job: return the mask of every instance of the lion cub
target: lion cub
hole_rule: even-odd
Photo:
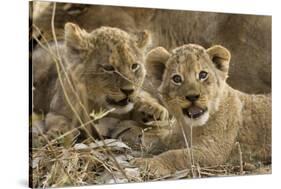
[[[159,176],[169,174],[181,169],[191,168],[192,164],[203,166],[213,166],[222,164],[228,161],[235,162],[239,153],[235,144],[239,142],[243,156],[243,161],[250,162],[260,162],[271,163],[271,95],[249,95],[236,90],[230,87],[226,82],[228,76],[229,64],[231,56],[229,51],[224,47],[217,45],[207,49],[195,44],[188,44],[177,48],[170,52],[159,46],[148,53],[146,64],[148,72],[148,76],[152,79],[155,86],[157,86],[163,102],[170,112],[177,119],[177,125],[174,129],[174,139],[169,144],[172,149],[152,158],[142,159],[137,159],[133,162],[140,167],[147,166]],[[187,140],[184,140],[183,133],[185,133]],[[175,141],[183,141],[175,145]]]
[[[111,115],[118,118],[128,113],[133,109],[145,111],[150,113],[161,119],[167,117],[167,110],[159,104],[151,103],[155,101],[145,93],[141,88],[145,77],[146,71],[144,67],[144,52],[149,40],[147,32],[141,32],[141,35],[131,35],[124,31],[117,28],[107,27],[103,27],[96,29],[89,33],[82,29],[78,25],[68,22],[65,26],[65,39],[57,45],[51,44],[49,49],[37,48],[32,53],[33,81],[33,85],[35,89],[33,94],[34,100],[34,111],[47,113],[45,122],[47,132],[68,131],[85,123],[87,127],[82,130],[84,134],[99,137],[99,135],[91,124],[91,119],[88,115],[93,111],[98,112],[102,110],[112,110]],[[58,78],[57,69],[61,72]]]

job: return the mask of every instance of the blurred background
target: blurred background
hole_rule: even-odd
[[[232,55],[228,83],[235,88],[248,93],[271,93],[271,24],[272,20],[271,16],[265,16],[234,14],[216,13],[192,11],[172,10],[168,10],[148,8],[136,8],[112,6],[78,4],[64,3],[57,3],[55,13],[55,26],[58,39],[63,39],[64,33],[64,24],[67,22],[72,22],[89,31],[102,26],[118,27],[130,33],[146,30],[150,32],[152,42],[150,48],[158,46],[162,46],[169,50],[181,45],[189,43],[197,43],[207,48],[213,45],[218,44],[222,45],[229,49]],[[32,35],[36,35],[39,39],[42,34],[47,40],[52,41],[51,23],[53,7],[53,2],[30,2],[30,40],[32,40]],[[38,27],[40,32],[31,28],[32,25]]]

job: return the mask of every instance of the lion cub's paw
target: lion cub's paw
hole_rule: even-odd
[[[131,161],[132,164],[141,169],[141,171],[150,175],[151,175],[156,178],[162,177],[169,176],[174,172],[171,170],[162,163],[159,159],[155,158],[136,158]]]
[[[141,112],[142,120],[145,123],[153,121],[165,121],[169,119],[169,114],[166,108],[163,106],[157,103],[153,102],[151,103],[147,102],[143,102],[143,103],[138,105],[137,108],[138,111]]]
[[[50,140],[55,140],[58,144],[62,144],[65,146],[70,146],[73,142],[77,138],[80,133],[80,131],[76,130],[71,130],[73,129],[71,125],[68,120],[64,117],[63,116],[52,113],[48,113],[46,117],[45,123],[46,129],[46,133],[45,131],[46,137]],[[72,131],[69,133],[67,132]]]

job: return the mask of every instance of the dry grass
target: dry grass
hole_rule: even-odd
[[[130,162],[134,157],[134,151],[125,144],[120,141],[112,139],[105,140],[106,148],[101,141],[97,141],[94,143],[75,143],[74,141],[70,147],[65,147],[63,140],[58,140],[47,147],[42,146],[32,148],[32,161],[31,163],[33,176],[33,187],[53,187],[68,186],[72,185],[77,186],[95,184],[108,184],[119,183],[138,182],[149,181],[170,180],[192,178],[223,177],[228,176],[234,176],[256,174],[265,174],[271,172],[271,166],[262,166],[257,170],[252,164],[243,164],[243,173],[239,164],[237,167],[230,164],[210,167],[200,167],[198,164],[194,166],[194,169],[189,169],[176,172],[176,173],[159,178],[156,178],[150,170],[142,171],[130,164]],[[122,174],[112,158],[104,151],[111,151],[119,165],[123,169],[126,174],[127,178]],[[41,140],[42,142],[43,135],[39,135],[32,140]]]
[[[86,143],[77,143],[67,148],[58,142],[46,148],[41,147],[33,148],[32,152],[33,187],[54,187],[74,185],[74,186],[92,184],[120,183],[133,181],[136,182],[140,181],[137,170],[130,166],[129,162],[132,158],[131,154],[131,149],[125,145],[125,144],[115,140],[105,140],[107,147],[104,146],[100,140],[95,143],[84,144]],[[126,177],[122,174],[112,158],[104,151],[111,151],[119,165],[128,176]]]

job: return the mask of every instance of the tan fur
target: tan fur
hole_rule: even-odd
[[[157,114],[156,117],[161,119],[166,116],[167,110],[160,105],[155,104],[150,96],[143,96],[145,93],[141,88],[145,75],[145,71],[143,61],[143,53],[148,42],[148,32],[142,32],[141,35],[130,35],[124,31],[116,28],[106,27],[102,27],[94,30],[90,33],[82,29],[77,25],[68,22],[65,26],[65,39],[57,45],[60,56],[56,57],[50,54],[41,48],[35,49],[32,54],[33,73],[34,81],[34,111],[47,113],[46,122],[47,130],[51,132],[56,128],[60,128],[65,131],[77,126],[81,125],[81,121],[84,123],[90,120],[88,115],[93,111],[97,112],[114,108],[112,116],[118,117],[131,111],[136,102],[135,111],[144,111],[153,114]],[[63,71],[61,71],[63,85],[66,88],[64,92],[59,79],[57,79],[57,72],[53,58],[61,58],[73,88],[69,84],[68,80]],[[55,44],[51,44],[51,51],[56,54],[56,48]],[[76,111],[76,114],[69,104],[70,103]],[[65,95],[65,92],[69,96],[69,101]],[[91,125],[87,128],[91,131]],[[77,118],[77,113],[80,118]]]
[[[228,76],[228,72],[230,59],[230,53],[226,48],[216,45],[206,50],[202,46],[190,44],[176,48],[170,53],[163,48],[158,48],[151,50],[147,57],[148,75],[157,80],[161,80],[159,88],[163,102],[171,114],[176,117],[178,123],[173,132],[175,138],[182,141],[175,150],[170,150],[152,158],[135,160],[134,163],[142,168],[149,167],[152,172],[155,171],[157,176],[169,174],[181,169],[191,168],[193,162],[202,166],[213,166],[222,164],[227,161],[235,163],[239,162],[239,154],[237,149],[236,142],[240,143],[241,148],[243,155],[243,161],[256,163],[258,162],[271,163],[271,95],[249,95],[236,90],[232,88],[225,82]],[[189,113],[192,107],[198,107],[207,110],[202,115],[195,119],[189,118],[183,109],[188,108]],[[190,149],[193,156],[190,156],[184,140],[183,133],[181,129],[181,124],[184,128],[188,143],[192,145]],[[182,76],[182,82],[176,85],[172,79],[175,74]],[[208,73],[207,78],[203,79],[198,74],[203,70]],[[198,98],[194,101],[190,101],[190,95],[198,94]],[[207,121],[203,116],[208,114],[209,115]],[[164,69],[158,69],[158,76],[156,69],[162,66]],[[190,138],[191,130],[192,128],[192,138]],[[167,145],[174,145],[173,142]]]

